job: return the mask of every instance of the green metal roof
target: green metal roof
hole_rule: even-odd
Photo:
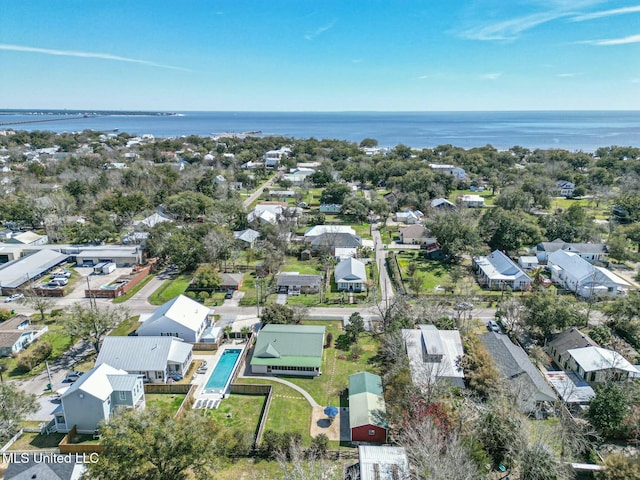
[[[325,326],[287,325],[274,325],[270,324],[261,329],[258,335],[251,363],[253,365],[320,367],[322,362]]]
[[[375,395],[383,395],[383,390],[380,376],[366,372],[359,372],[349,376],[349,395],[354,395],[365,392],[371,393]]]

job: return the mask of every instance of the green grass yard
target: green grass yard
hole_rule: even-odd
[[[150,281],[155,277],[155,274],[151,274],[146,277],[133,288],[124,295],[113,299],[112,303],[117,304],[122,303],[128,300],[137,293]]]
[[[266,396],[260,395],[232,394],[223,400],[222,400],[218,408],[207,410],[207,414],[216,421],[221,428],[227,429],[244,431],[255,437],[260,419],[260,414],[266,400]]]
[[[178,411],[180,406],[186,397],[186,394],[145,394],[147,408],[158,407],[163,410],[167,410],[174,414]]]
[[[192,276],[183,274],[174,279],[168,280],[163,283],[149,298],[148,301],[153,305],[161,305],[170,300],[185,292],[190,283]]]
[[[125,336],[134,331],[141,325],[139,321],[140,315],[136,315],[129,318],[121,323],[114,329],[109,333],[109,336]]]
[[[24,432],[16,442],[10,447],[9,451],[23,451],[43,449],[55,449],[65,436],[65,434],[59,433],[54,433],[47,435],[42,435],[38,433],[28,432]]]

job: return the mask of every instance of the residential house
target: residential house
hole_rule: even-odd
[[[442,382],[464,388],[464,373],[459,361],[464,354],[461,338],[458,330],[439,330],[433,325],[418,325],[418,329],[403,329],[402,333],[409,361],[413,383],[417,386],[427,386]]]
[[[246,229],[241,231],[234,231],[234,236],[237,242],[245,248],[253,248],[257,239],[262,235],[258,231],[251,229]]]
[[[555,335],[546,345],[546,349],[554,361],[560,368],[564,369],[568,368],[571,357],[568,352],[573,349],[594,346],[599,346],[595,341],[575,327],[572,327],[564,331]]]
[[[435,238],[432,237],[429,232],[424,226],[420,225],[411,225],[404,227],[399,228],[399,235],[400,243],[404,244],[421,245],[426,245],[429,239],[433,239],[435,243]]]
[[[474,194],[465,194],[459,197],[459,202],[465,206],[469,208],[483,208],[485,205],[485,200],[482,196]]]
[[[356,252],[357,248],[362,245],[362,238],[356,235],[348,233],[324,233],[321,235],[314,237],[311,242],[311,250],[315,252],[327,250],[335,257],[337,249],[350,249],[351,254],[348,256],[353,256]],[[341,255],[346,253],[344,250]]]
[[[289,295],[298,295],[302,293],[309,294],[319,293],[322,277],[319,275],[300,274],[299,272],[284,272],[278,274],[276,284],[278,293],[286,293]]]
[[[8,319],[0,324],[0,357],[8,357],[21,351],[27,347],[36,337],[36,330],[30,326],[30,321],[29,317],[22,315],[18,315]]]
[[[180,295],[158,307],[154,311],[142,324],[137,330],[136,334],[140,336],[167,336],[180,338],[186,342],[194,343],[199,341],[202,334],[209,324],[209,316],[210,310],[202,304],[183,295]]]
[[[296,194],[297,193],[293,190],[273,190],[269,191],[269,197],[281,198],[283,199],[283,203],[285,198],[294,198]]]
[[[457,208],[455,204],[444,198],[437,198],[432,200],[431,200],[430,204],[431,208],[439,210],[457,210]]]
[[[305,241],[310,242],[315,238],[326,233],[332,234],[345,233],[355,235],[355,231],[352,226],[344,225],[316,225],[311,227],[306,230],[304,235]]]
[[[287,219],[294,220],[302,213],[302,209],[298,207],[293,207],[289,206],[284,202],[263,202],[256,205],[254,209],[249,213],[247,218],[249,222],[258,222],[263,225],[268,223],[275,224]]]
[[[326,213],[335,214],[340,213],[342,206],[341,204],[321,204],[319,207],[319,211],[322,213]]]
[[[305,182],[307,178],[311,175],[315,173],[315,170],[311,168],[292,168],[289,173],[283,175],[283,179],[291,182],[295,184],[299,184]]]
[[[3,477],[4,480],[26,480],[30,479],[45,480],[81,480],[86,470],[85,464],[80,462],[75,462],[75,457],[71,457],[67,454],[60,454],[52,452],[22,453],[14,452],[15,456],[11,456],[11,452],[7,452],[8,464]],[[80,454],[79,459],[83,458]]]
[[[558,396],[569,406],[586,406],[596,395],[594,389],[581,377],[572,371],[555,371],[547,370],[544,374],[546,380],[552,387]]]
[[[359,445],[358,450],[359,464],[358,473],[345,478],[358,478],[361,480],[408,480],[411,478],[408,458],[404,447],[399,447],[371,445]]]
[[[575,372],[591,385],[595,385],[610,381],[623,381],[640,376],[640,371],[617,352],[599,347],[593,346],[587,346],[568,350],[569,360],[566,369],[571,370]]]
[[[238,290],[241,288],[243,281],[243,277],[242,273],[220,273],[221,280],[220,287],[221,290]]]
[[[263,156],[265,163],[266,168],[272,169],[277,167],[281,159],[290,155],[292,151],[290,147],[282,147],[276,150],[270,150],[266,152]]]
[[[147,230],[152,228],[156,225],[163,222],[173,222],[174,220],[166,215],[162,214],[158,212],[156,212],[141,220],[137,220],[133,222],[134,229],[137,231]]]
[[[499,372],[506,380],[509,392],[515,395],[520,410],[529,413],[537,411],[542,403],[555,401],[556,397],[553,391],[542,376],[540,372],[530,360],[525,351],[519,346],[513,344],[507,335],[491,332],[478,336]]]
[[[474,257],[472,265],[476,273],[479,285],[486,285],[489,289],[502,289],[508,287],[513,290],[528,290],[532,281],[530,277],[506,255],[498,250],[496,250],[488,256],[482,256]]]
[[[559,191],[560,196],[568,197],[572,197],[574,195],[575,185],[574,183],[564,180],[559,180],[556,182],[558,193]]]
[[[386,443],[389,429],[386,419],[386,410],[381,377],[367,372],[359,372],[349,376],[349,423],[352,442]]]
[[[97,363],[96,366],[84,374],[69,387],[61,396],[61,408],[54,411],[55,424],[58,432],[67,432],[75,426],[78,433],[85,434],[93,434],[101,422],[108,422],[111,416],[121,408],[145,409],[145,399],[142,375],[130,374],[121,369],[115,368],[105,363]]]
[[[535,269],[540,266],[537,256],[520,256],[518,259],[518,265],[525,271],[530,271]]]
[[[187,372],[192,361],[192,352],[193,346],[175,337],[167,336],[106,336],[96,360],[96,367],[104,363],[132,374],[141,375],[145,382],[158,383],[166,383],[170,376],[178,374],[184,376]]]
[[[456,180],[462,180],[466,179],[466,173],[463,168],[448,164],[429,164],[429,167],[433,170],[439,173],[442,173],[454,176]]]
[[[558,250],[549,255],[546,267],[551,274],[551,280],[562,288],[569,290],[584,298],[599,297],[613,297],[626,294],[630,284],[605,268],[592,265],[577,254],[563,250]]]
[[[324,344],[325,326],[293,325],[284,325],[268,324],[259,331],[250,364],[252,373],[271,375],[275,374],[305,376],[317,376],[321,374],[321,369]]]
[[[416,224],[422,222],[424,215],[421,211],[417,210],[413,211],[409,210],[405,210],[400,212],[396,212],[394,220],[398,223],[402,223],[410,225]]]
[[[547,262],[550,254],[559,250],[563,250],[568,252],[575,253],[590,263],[605,262],[608,251],[606,245],[593,243],[568,243],[558,238],[551,242],[541,242],[536,247],[536,255],[539,261],[543,263]]]
[[[15,234],[10,238],[6,240],[6,243],[13,244],[19,244],[31,246],[36,246],[43,245],[47,244],[48,240],[47,235],[39,235],[32,231],[28,231]]]
[[[367,277],[366,268],[364,263],[352,257],[350,257],[341,261],[335,268],[334,276],[338,291],[361,292],[366,291],[366,285]]]

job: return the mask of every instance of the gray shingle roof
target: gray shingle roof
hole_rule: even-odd
[[[41,480],[69,480],[73,478],[74,470],[83,468],[75,463],[64,462],[64,455],[60,455],[60,463],[37,461],[33,456],[29,456],[29,460],[25,462],[10,462],[4,477],[5,480],[30,480],[34,479]]]
[[[283,272],[278,275],[277,280],[277,286],[291,286],[289,285],[298,286],[319,286],[321,282],[321,275],[298,274],[293,272]]]
[[[562,357],[567,355],[568,350],[578,348],[589,346],[600,346],[588,336],[576,328],[573,327],[558,334],[547,344],[547,348],[550,349],[555,348],[556,352]]]
[[[311,245],[315,247],[343,247],[341,248],[349,247],[354,248],[362,245],[362,240],[359,236],[348,233],[324,233],[313,238]]]

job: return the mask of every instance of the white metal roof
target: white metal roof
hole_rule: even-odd
[[[30,280],[39,277],[55,266],[65,261],[69,256],[52,250],[41,250],[33,254],[5,264],[0,267],[0,286],[8,288],[16,288]]]
[[[617,352],[599,347],[586,347],[568,350],[569,355],[571,355],[576,362],[585,372],[589,372],[610,369],[614,369],[626,371],[635,374],[639,373],[637,369],[621,355]]]
[[[409,463],[404,447],[361,445],[358,448],[360,468],[360,476],[361,480],[407,480],[410,478],[409,473]]]
[[[209,308],[183,295],[179,296],[156,308],[150,317],[146,319],[142,326],[138,330],[141,335],[144,335],[144,331],[156,322],[160,322],[168,320],[172,321],[196,332],[198,331],[203,322],[209,314]]]

